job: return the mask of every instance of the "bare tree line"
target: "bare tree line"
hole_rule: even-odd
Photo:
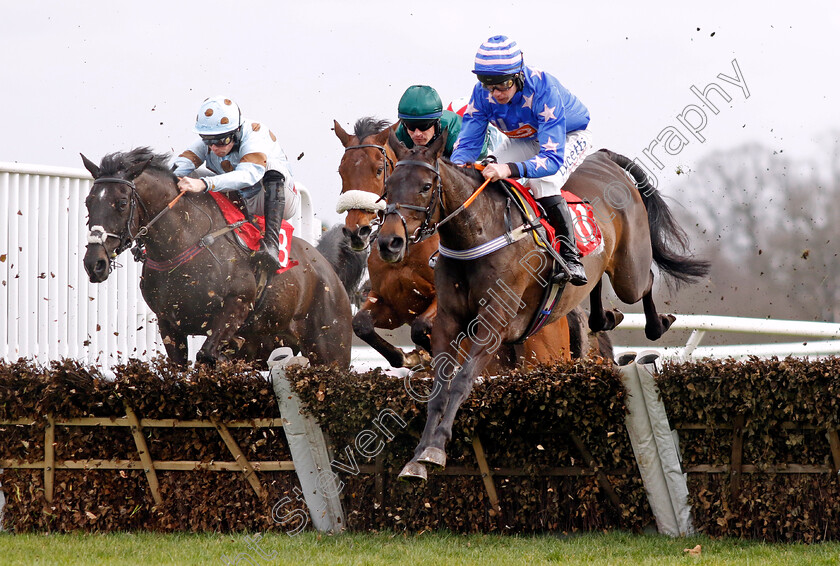
[[[666,190],[677,203],[675,212],[689,233],[697,253],[713,260],[713,270],[707,284],[681,290],[674,298],[672,309],[681,312],[829,321],[840,321],[840,259],[838,255],[840,230],[840,132],[830,132],[820,137],[819,151],[809,160],[793,158],[760,144],[748,144],[726,152],[715,152],[702,159],[681,183]]]

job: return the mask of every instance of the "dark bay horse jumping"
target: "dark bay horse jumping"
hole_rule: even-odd
[[[426,426],[412,459],[403,469],[399,477],[426,480],[425,464],[445,466],[445,449],[458,409],[469,395],[476,377],[489,362],[499,344],[514,342],[522,336],[540,305],[546,282],[550,280],[551,261],[532,262],[537,249],[532,237],[525,237],[480,258],[467,260],[440,257],[435,270],[435,283],[438,293],[438,313],[432,333],[434,388],[440,392],[429,401]],[[688,240],[657,191],[650,186],[644,173],[627,158],[602,149],[587,158],[566,183],[565,189],[592,203],[604,245],[582,259],[590,284],[580,287],[566,286],[551,316],[560,318],[590,295],[589,327],[594,331],[611,330],[621,319],[620,312],[604,310],[601,297],[602,275],[608,273],[618,298],[629,305],[642,300],[646,317],[646,337],[655,341],[669,328],[675,317],[657,313],[652,296],[654,261],[664,274],[686,283],[706,275],[709,263],[690,257],[685,250]],[[439,139],[429,147],[406,149],[393,135],[389,142],[398,160],[386,184],[388,208],[378,234],[380,252],[385,260],[398,261],[419,227],[437,228],[441,246],[457,251],[470,250],[514,232],[526,222],[516,207],[510,207],[507,194],[495,182],[449,222],[437,227],[437,223],[461,206],[485,180],[475,169],[456,167],[441,157],[445,139]],[[460,347],[461,335],[474,338],[466,348]]]
[[[371,288],[368,298],[353,319],[353,329],[357,335],[384,356],[393,367],[415,367],[421,360],[417,353],[406,354],[376,333],[376,328],[392,330],[410,324],[412,341],[431,353],[431,329],[437,313],[437,296],[434,279],[434,270],[429,264],[429,259],[438,249],[438,239],[436,235],[408,248],[401,262],[385,262],[376,251],[369,254],[368,263]],[[335,132],[345,149],[339,166],[342,188],[337,210],[346,213],[344,232],[350,239],[352,248],[360,250],[367,248],[375,237],[377,210],[384,207],[383,193],[386,180],[391,173],[396,159],[388,140],[392,130],[389,121],[367,117],[357,120],[352,135],[346,132],[338,122],[334,121]],[[523,364],[549,363],[570,359],[569,324],[563,318],[547,326],[523,343],[502,350],[488,370],[493,371]]]
[[[258,279],[248,250],[236,242],[215,200],[207,193],[186,193],[180,199],[175,177],[168,168],[168,156],[154,154],[147,148],[138,148],[128,152],[105,155],[99,167],[83,156],[84,165],[95,179],[87,199],[89,235],[84,264],[91,282],[98,283],[107,280],[116,257],[135,242],[145,245],[146,260],[140,283],[143,297],[158,319],[158,327],[169,359],[184,366],[188,361],[187,336],[204,335],[208,336],[196,357],[197,362],[212,364],[222,357],[264,361],[275,347],[284,345],[302,353],[314,364],[336,364],[349,367],[352,334],[350,304],[341,282],[327,261],[308,242],[292,237],[290,258],[298,264],[278,274],[269,274],[263,293],[258,297]]]

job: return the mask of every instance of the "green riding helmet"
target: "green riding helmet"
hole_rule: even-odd
[[[435,89],[430,86],[424,85],[415,85],[408,88],[400,99],[398,107],[398,117],[402,120],[419,121],[440,119],[443,111],[443,107],[440,97]]]

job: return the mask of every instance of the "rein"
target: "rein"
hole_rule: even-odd
[[[150,228],[160,220],[165,214],[171,210],[187,190],[182,191],[145,225],[140,227],[135,235],[130,233],[138,203],[142,209],[145,216],[149,216],[148,210],[138,194],[136,186],[132,181],[117,177],[99,177],[93,181],[93,185],[114,183],[126,185],[131,189],[130,208],[124,235],[120,235],[108,232],[101,226],[91,226],[87,239],[89,243],[104,245],[109,236],[118,239],[120,243],[109,256],[109,268],[112,272],[114,265],[114,259],[140,239],[147,235]],[[217,237],[239,227],[241,222],[233,226],[229,226],[203,237],[199,243],[185,250],[175,258],[164,262],[159,262],[146,258],[141,243],[133,252],[136,261],[145,261],[151,269],[157,271],[172,270],[189,261],[204,248],[208,248]]]
[[[179,200],[187,191],[184,188],[179,194],[146,225],[140,228],[136,237],[137,238],[145,236],[148,232],[149,228],[155,224],[162,216],[174,207],[174,206]]]
[[[433,171],[436,176],[437,187],[428,206],[424,208],[419,206],[405,204],[393,203],[386,206],[382,219],[389,214],[397,214],[401,220],[406,234],[408,234],[406,222],[403,216],[398,212],[401,208],[425,213],[424,221],[411,237],[411,242],[416,244],[435,234],[439,228],[451,220],[469,207],[489,184],[490,179],[486,179],[463,204],[440,221],[434,224],[430,225],[435,206],[442,198],[441,180],[437,163],[433,166],[423,161],[411,160],[401,160],[394,166],[407,165],[412,165],[424,167]]]
[[[484,182],[465,202],[454,211],[448,215],[442,220],[435,225],[435,229],[437,229],[441,226],[446,223],[469,207],[490,182],[490,178],[484,180]]]

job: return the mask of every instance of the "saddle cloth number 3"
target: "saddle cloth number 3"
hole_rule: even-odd
[[[283,268],[287,268],[290,258],[290,254],[289,245],[293,231],[293,227],[287,222],[283,221],[279,233],[279,257],[278,257],[280,264]]]

